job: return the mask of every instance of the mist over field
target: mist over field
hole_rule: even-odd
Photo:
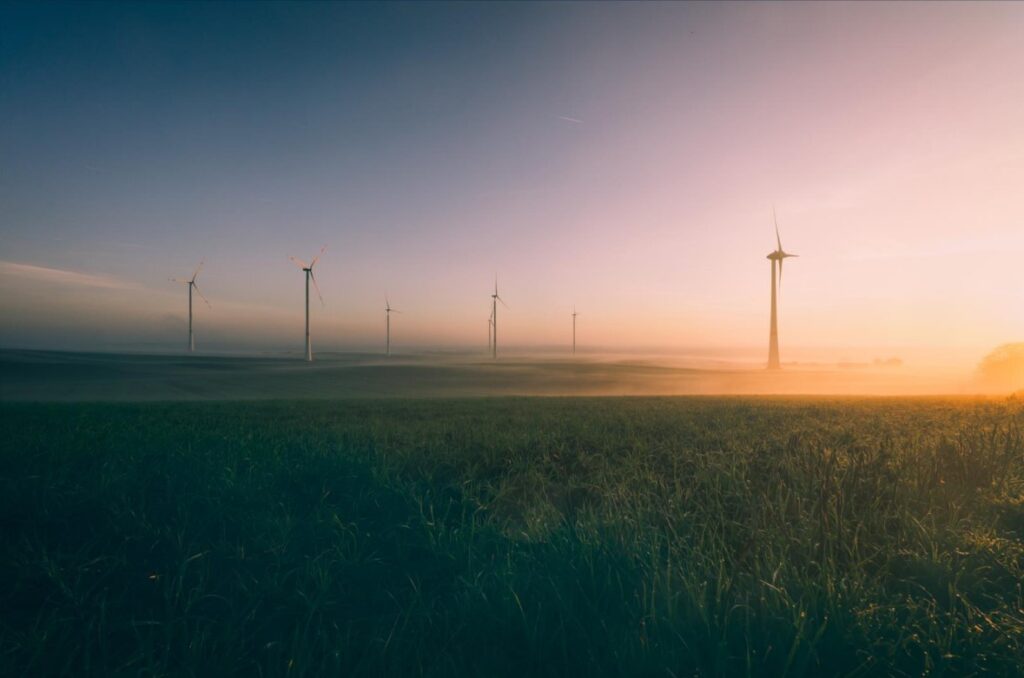
[[[300,355],[263,354],[245,356],[83,353],[0,350],[0,371],[4,376],[0,399],[45,401],[138,400],[237,400],[298,398],[309,399],[375,397],[461,397],[511,395],[577,396],[644,395],[966,395],[1009,392],[1011,382],[986,383],[970,373],[916,372],[898,363],[788,364],[783,372],[768,372],[756,364],[697,357],[607,354],[592,354],[570,358],[562,354],[511,353],[497,362],[480,355],[450,351],[385,357],[377,354],[319,352],[314,363],[303,362]]]

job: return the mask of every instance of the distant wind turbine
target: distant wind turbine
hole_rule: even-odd
[[[198,289],[196,282],[198,275],[204,264],[204,260],[201,260],[190,279],[186,279],[170,278],[171,281],[188,285],[188,291],[188,352],[194,352],[195,348],[193,330],[193,302],[192,298],[193,290],[206,303],[208,307],[212,308],[209,302]]]
[[[386,355],[391,356],[390,347],[390,316],[391,312],[400,313],[402,312],[392,308],[386,295],[386,304],[385,308],[386,316]]]
[[[576,321],[577,313],[574,305],[573,307],[572,318],[572,353],[575,354],[576,352]]]
[[[500,301],[507,309],[508,307],[504,300],[499,296],[497,282],[497,277],[495,277],[495,282],[494,293],[491,295],[492,299],[492,333],[493,337],[492,342],[492,357],[496,359],[497,355],[497,342],[496,315],[497,303]]]
[[[312,361],[312,356],[310,339],[309,318],[309,284],[311,280],[323,307],[324,304],[323,299],[313,273],[313,268],[327,248],[325,244],[316,256],[311,261],[308,265],[304,262],[291,255],[289,259],[305,272],[305,341],[306,361]]]
[[[771,262],[771,301],[770,334],[768,369],[773,370],[780,369],[780,364],[778,338],[776,268],[778,265],[778,289],[781,290],[782,268],[784,259],[799,256],[784,251],[781,244],[774,207],[773,210],[773,218],[777,239],[777,249],[766,256]]]

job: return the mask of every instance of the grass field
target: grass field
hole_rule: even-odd
[[[263,675],[922,675],[1017,674],[1024,663],[1024,407],[1017,401],[704,398],[496,398],[469,400],[371,400],[117,404],[3,404],[0,408],[0,674]]]

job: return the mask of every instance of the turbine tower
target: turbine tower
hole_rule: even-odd
[[[577,313],[574,305],[573,307],[572,318],[572,354],[575,355],[576,351],[576,321]]]
[[[492,311],[491,318],[492,334],[493,336],[491,345],[492,353],[492,357],[496,359],[497,355],[497,342],[496,315],[497,303],[500,301],[507,309],[508,307],[504,300],[499,296],[497,283],[497,279],[495,276],[495,285],[493,294],[491,295],[492,299]]]
[[[394,312],[398,314],[402,312],[392,308],[386,295],[386,304],[385,308],[386,316],[386,355],[391,356],[390,347],[390,313]]]
[[[488,345],[487,349],[488,353],[491,353],[492,347],[493,320],[494,317],[493,309],[489,316],[488,321]]]
[[[305,272],[305,341],[306,361],[311,362],[312,358],[309,324],[309,284],[312,280],[315,289],[322,305],[324,304],[320,291],[313,272],[313,268],[327,248],[325,244],[316,256],[311,261],[308,265],[304,262],[291,255],[289,259]]]
[[[778,289],[781,289],[782,270],[784,258],[799,256],[784,251],[781,244],[774,208],[773,209],[773,218],[777,240],[777,249],[766,256],[771,262],[771,303],[770,332],[768,370],[776,370],[780,369],[778,337],[776,265],[778,269]]]
[[[194,352],[195,348],[193,330],[193,291],[211,308],[208,300],[200,293],[196,284],[196,279],[204,264],[204,260],[201,260],[190,279],[186,279],[170,278],[171,281],[188,285],[188,352]]]

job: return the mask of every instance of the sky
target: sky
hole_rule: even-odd
[[[196,347],[208,350],[302,350],[304,276],[287,257],[309,258],[328,245],[316,272],[325,303],[312,305],[313,344],[321,349],[362,350],[383,346],[385,294],[401,313],[391,322],[395,348],[484,348],[494,277],[509,308],[499,308],[500,341],[524,349],[568,346],[575,304],[580,347],[767,356],[773,208],[788,258],[780,292],[782,361],[890,357],[974,362],[997,345],[1024,338],[1024,3],[829,3],[302,4],[6,3],[0,9],[0,346],[116,350],[174,349],[185,344],[187,291],[167,278],[188,276],[202,258],[199,288],[212,304],[195,308]]]

